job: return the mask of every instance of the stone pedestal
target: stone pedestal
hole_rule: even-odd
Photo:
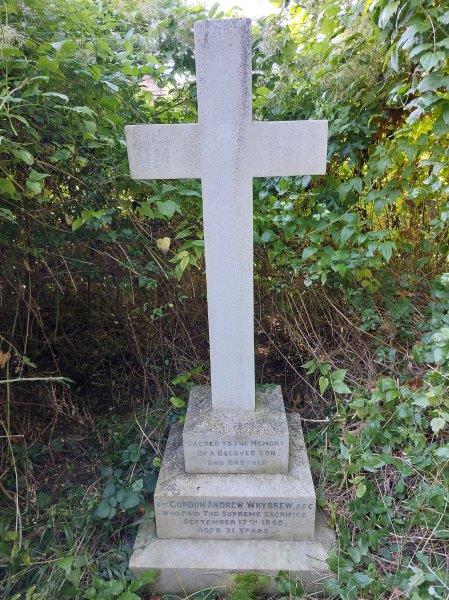
[[[175,425],[171,429],[154,496],[155,523],[144,520],[140,528],[129,567],[138,575],[148,569],[158,569],[158,577],[152,588],[155,593],[189,594],[204,588],[216,588],[220,593],[230,588],[233,573],[250,571],[270,575],[270,581],[264,592],[271,593],[275,590],[274,578],[279,571],[287,571],[302,582],[311,593],[319,592],[330,573],[325,561],[329,549],[335,541],[333,532],[325,526],[322,518],[315,519],[316,500],[299,415],[285,416],[280,389],[275,386],[257,396],[255,413],[243,416],[238,413],[213,414],[210,402],[210,388],[200,386],[192,391],[185,426]],[[224,454],[230,446],[232,452],[245,453],[259,448],[259,442],[277,441],[279,435],[282,443],[263,465],[248,465],[248,461],[255,460],[254,454],[244,455],[244,461]],[[186,463],[193,469],[204,468],[203,472],[187,472]],[[283,443],[288,445],[287,461],[283,455]],[[198,455],[194,450],[203,447],[207,453]],[[250,472],[261,467],[266,468],[266,472]],[[223,471],[232,468],[233,472]]]
[[[221,410],[213,410],[210,386],[195,386],[190,395],[183,434],[185,469],[187,473],[287,473],[289,456],[288,426],[280,386],[269,386],[268,390],[256,392],[255,411]]]
[[[290,429],[290,466],[287,473],[265,474],[190,474],[185,472],[181,425],[172,426],[154,496],[157,536],[162,538],[250,539],[301,540],[313,540],[315,527],[315,494],[305,448],[299,415],[291,415],[289,419]]]

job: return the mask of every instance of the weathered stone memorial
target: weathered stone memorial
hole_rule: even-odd
[[[275,590],[274,578],[279,571],[288,571],[312,591],[320,591],[329,572],[325,560],[334,537],[315,510],[316,500],[299,415],[286,415],[280,388],[274,385],[260,392],[255,389],[254,354],[252,177],[325,174],[327,141],[327,121],[253,122],[251,100],[251,23],[249,19],[205,20],[195,23],[195,46],[199,123],[183,125],[136,125],[125,128],[131,175],[136,179],[201,178],[202,186],[211,370],[211,387],[199,386],[191,391],[184,428],[177,424],[171,429],[154,496],[155,522],[143,519],[129,566],[137,574],[153,568],[159,571],[153,590],[183,595],[212,586],[222,593],[230,584],[232,573],[249,571],[271,575],[266,592]]]

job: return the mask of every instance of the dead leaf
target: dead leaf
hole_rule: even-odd
[[[419,389],[423,386],[423,382],[422,378],[418,377],[412,379],[407,382],[409,386],[410,387],[414,390],[418,390]]]
[[[159,238],[157,241],[157,247],[165,254],[167,253],[170,247],[171,241],[172,240],[168,237],[162,237],[164,238]]]
[[[11,355],[9,351],[5,353],[1,351],[0,352],[0,368],[4,368],[10,359],[11,357]]]
[[[367,425],[367,423],[362,421],[352,426],[347,428],[348,433],[350,433],[353,435],[360,435]]]

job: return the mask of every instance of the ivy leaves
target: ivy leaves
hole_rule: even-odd
[[[144,586],[148,586],[150,583],[154,582],[158,574],[157,570],[149,569],[143,574],[130,582],[126,582],[113,578],[105,580],[98,577],[94,578],[91,586],[85,592],[83,598],[86,600],[141,600],[140,592]]]
[[[156,468],[160,466],[160,462],[153,452],[146,448],[141,447],[135,444],[131,444],[121,452],[121,466],[116,468],[106,467],[102,468],[102,476],[106,479],[102,494],[102,498],[95,511],[95,516],[100,519],[112,519],[119,512],[131,514],[137,511],[144,501],[144,494],[154,491],[157,478]],[[126,468],[131,465],[132,478],[128,478]]]

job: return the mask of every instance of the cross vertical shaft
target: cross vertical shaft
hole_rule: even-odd
[[[248,144],[252,118],[250,19],[214,21],[204,21],[195,23],[195,44],[199,124],[199,133],[201,141],[200,160],[202,179],[203,211],[211,369],[212,403],[214,409],[239,410],[255,410],[253,263],[253,232],[252,177],[246,165]]]

